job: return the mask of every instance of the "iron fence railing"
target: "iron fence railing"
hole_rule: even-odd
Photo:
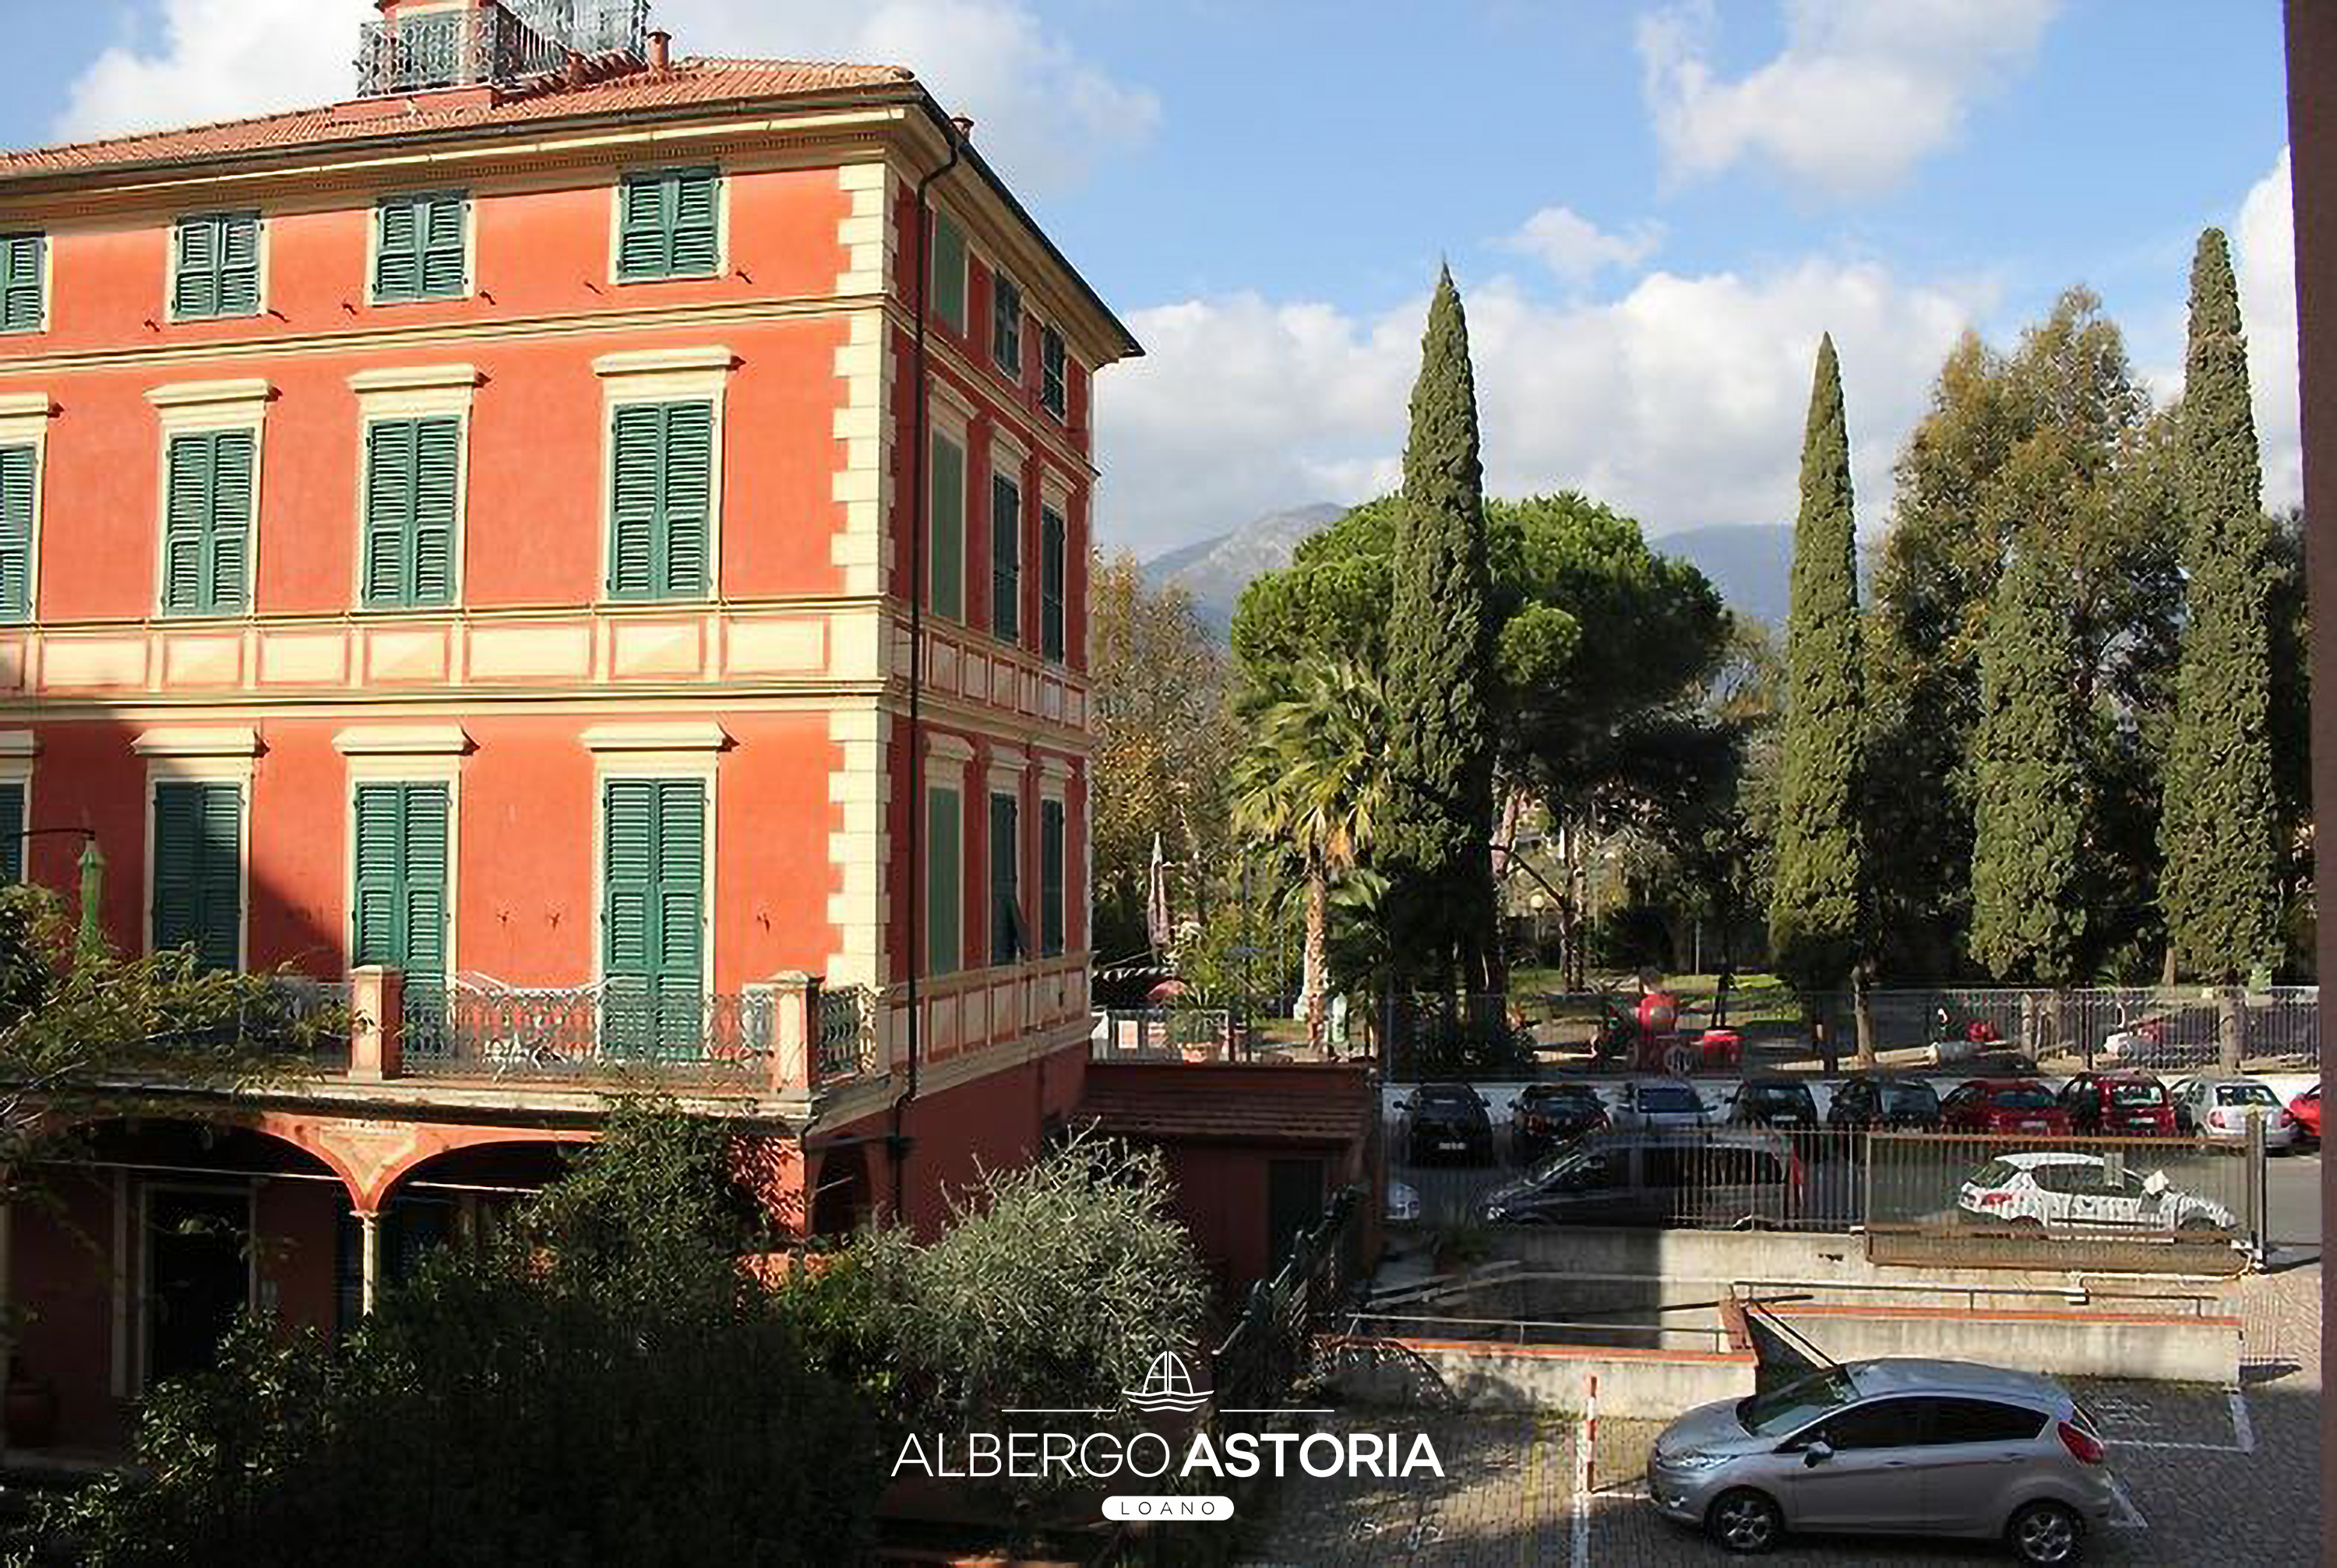
[[[270,975],[263,985],[238,999],[231,1013],[224,1009],[208,1021],[181,1024],[168,1031],[171,1042],[191,1046],[241,1045],[309,1056],[328,1064],[347,1052],[351,1025],[350,988],[345,981],[323,980],[298,975]]]
[[[405,1071],[415,1075],[577,1076],[619,1072],[724,1074],[747,1073],[766,1060],[776,1044],[776,1009],[769,994],[751,991],[735,995],[653,989],[613,980],[570,987],[523,987],[459,981],[445,989],[409,985],[404,996],[401,1054]]]
[[[1237,1034],[1232,1014],[1227,1009],[1199,1008],[1100,1009],[1090,1041],[1090,1057],[1097,1061],[1185,1060],[1199,1055],[1214,1059],[1228,1059],[1237,1052]]]
[[[816,1058],[818,1073],[823,1082],[859,1077],[876,1069],[875,993],[865,987],[846,986],[818,991]]]
[[[1517,1165],[1495,1161],[1478,1165],[1428,1165],[1392,1161],[1392,1174],[1417,1195],[1422,1220],[1434,1228],[1614,1226],[1677,1229],[1759,1229],[1843,1232],[1883,1227],[1938,1233],[1999,1232],[2033,1237],[2251,1239],[2258,1227],[2262,1177],[2245,1144],[2170,1137],[2097,1138],[2050,1134],[1999,1135],[1843,1130],[1788,1132],[1733,1128],[1596,1132]]]
[[[647,31],[648,0],[503,0],[474,7],[392,16],[362,26],[357,67],[359,96],[375,96],[516,81],[562,70],[571,51],[587,55],[615,50],[640,54]]]
[[[1286,1400],[1307,1363],[1317,1322],[1332,1315],[1354,1289],[1362,1271],[1362,1220],[1367,1195],[1363,1187],[1347,1186],[1335,1192],[1315,1225],[1298,1236],[1288,1257],[1271,1278],[1255,1284],[1244,1311],[1212,1357],[1212,1422],[1219,1433],[1258,1429],[1271,1417],[1266,1414]]]

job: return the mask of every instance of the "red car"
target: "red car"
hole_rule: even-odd
[[[2070,1112],[2056,1100],[2053,1091],[2037,1079],[1971,1079],[1953,1091],[1941,1104],[1941,1131],[1972,1133],[2029,1133],[2068,1134],[2070,1130]]]
[[[2059,1103],[2068,1112],[2070,1130],[2078,1134],[2112,1136],[2129,1135],[2172,1136],[2177,1132],[2173,1102],[2158,1079],[2146,1073],[2078,1073],[2062,1086]]]
[[[2317,1145],[2322,1138],[2321,1085],[2317,1084],[2293,1098],[2288,1107],[2301,1137]]]

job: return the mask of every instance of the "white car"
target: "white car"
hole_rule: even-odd
[[[1384,1220],[1389,1223],[1405,1223],[1416,1221],[1421,1218],[1421,1201],[1417,1191],[1409,1184],[1399,1181],[1392,1181],[1387,1183],[1384,1200]]]
[[[2028,1224],[2052,1229],[2106,1226],[2157,1231],[2234,1230],[2239,1223],[2230,1210],[2214,1200],[2173,1189],[2163,1171],[2144,1174],[2130,1168],[2116,1169],[2105,1157],[2074,1152],[2039,1152],[2006,1154],[1976,1169],[1961,1186],[1958,1209],[1971,1219],[1999,1225]]]
[[[2208,1075],[2184,1079],[2169,1092],[2180,1132],[2218,1142],[2245,1142],[2251,1121],[2262,1122],[2264,1148],[2276,1152],[2293,1148],[2299,1132],[2294,1118],[2270,1086],[2254,1078]]]

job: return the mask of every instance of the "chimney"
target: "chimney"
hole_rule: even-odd
[[[647,34],[648,64],[650,70],[662,73],[670,68],[671,34],[664,30],[653,30]]]
[[[975,122],[972,117],[962,113],[952,117],[952,122],[961,139],[967,141],[971,140]]]

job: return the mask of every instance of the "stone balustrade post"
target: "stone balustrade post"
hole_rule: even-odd
[[[349,972],[351,1025],[348,1077],[359,1082],[380,1082],[402,1075],[403,975],[399,970],[370,965]]]
[[[816,1086],[818,1021],[817,978],[798,970],[774,975],[766,985],[772,998],[768,1093],[775,1096],[807,1092]]]

